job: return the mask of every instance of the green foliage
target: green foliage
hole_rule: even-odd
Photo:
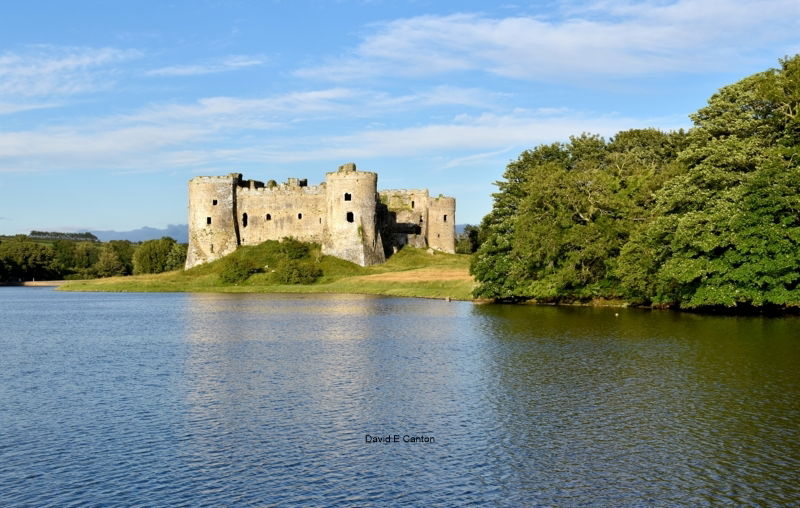
[[[623,131],[607,142],[591,134],[574,137],[566,144],[543,145],[526,152],[508,166],[490,214],[483,220],[479,234],[482,243],[470,267],[479,283],[474,295],[493,298],[535,298],[545,300],[605,298],[623,298],[635,303],[651,303],[691,308],[714,306],[800,306],[800,55],[781,61],[781,68],[757,74],[720,90],[692,118],[696,126],[689,132],[664,133],[652,129]]]
[[[45,245],[17,239],[0,243],[0,263],[2,263],[2,275],[5,280],[17,280],[46,279],[51,278],[56,273],[55,253],[52,247]]]
[[[477,251],[480,244],[479,239],[479,227],[471,225],[466,225],[463,232],[458,235],[456,242],[456,248],[455,246],[456,253],[463,254],[471,254]]]
[[[115,249],[111,245],[106,245],[101,249],[98,260],[93,267],[95,273],[100,277],[107,277],[123,275],[125,274],[125,267],[121,261]]]
[[[240,257],[229,256],[223,259],[219,275],[219,281],[224,284],[238,284],[243,282],[249,278],[254,273],[258,270],[251,261]]]
[[[690,132],[690,144],[678,157],[690,168],[687,173],[671,181],[656,196],[655,214],[648,231],[635,235],[623,253],[623,266],[639,268],[642,275],[623,277],[624,287],[635,299],[690,308],[709,306],[735,306],[797,305],[800,301],[800,157],[800,56],[781,61],[781,68],[754,75],[722,89],[710,99],[708,105],[692,116],[696,127]]]
[[[277,265],[273,275],[275,281],[281,284],[310,284],[316,281],[323,273],[319,266],[310,260],[288,259],[280,261]]]
[[[165,264],[165,271],[180,270],[185,266],[188,249],[188,245],[184,244],[174,243],[169,252]]]
[[[295,260],[304,258],[308,256],[310,248],[309,244],[301,242],[291,237],[285,237],[280,243],[278,249],[280,254],[286,259]]]
[[[135,251],[133,257],[133,264],[134,274],[155,273],[159,273],[176,268],[171,268],[170,254],[177,241],[169,237],[163,237],[160,239],[143,242]]]

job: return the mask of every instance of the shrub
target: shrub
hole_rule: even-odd
[[[250,263],[241,259],[233,257],[223,259],[222,268],[219,274],[219,279],[221,283],[228,284],[235,284],[243,282],[258,270]]]
[[[301,259],[307,256],[309,252],[309,245],[299,241],[291,237],[287,237],[283,239],[279,245],[279,251],[282,256],[290,260],[296,260]]]
[[[322,270],[316,265],[313,262],[293,259],[288,260],[283,260],[279,262],[274,273],[274,277],[277,282],[283,284],[311,284],[322,275]]]

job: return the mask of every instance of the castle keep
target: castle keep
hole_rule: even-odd
[[[335,256],[364,266],[383,263],[387,257],[405,245],[455,253],[455,199],[451,197],[430,197],[427,190],[393,190],[377,191],[377,173],[358,171],[352,162],[326,174],[324,183],[309,187],[305,179],[291,178],[284,184],[246,180],[238,173],[221,176],[196,177],[189,181],[189,244],[186,269],[226,256],[241,245],[254,245],[265,241],[293,237],[298,240],[321,244],[323,254]]]

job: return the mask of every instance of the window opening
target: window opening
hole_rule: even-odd
[[[413,209],[415,205],[415,203],[412,199],[411,204],[411,208]]]
[[[354,216],[353,212],[347,212],[346,216],[346,220],[351,223],[354,222]]]
[[[248,223],[248,217],[247,213],[243,213],[242,218],[242,227],[247,227]]]
[[[349,193],[344,193],[344,201],[351,201],[351,194]]]
[[[302,219],[302,213],[298,213],[297,217],[298,219]]]
[[[269,221],[272,219],[271,216],[271,214],[266,214],[266,220]]]
[[[211,224],[211,217],[207,217],[206,220],[207,220],[206,224],[209,225]]]
[[[218,200],[214,199],[212,202],[212,205],[216,206],[218,204]]]
[[[210,244],[210,252],[213,253],[214,251],[214,245],[212,244]]]
[[[443,217],[443,221],[446,222],[447,222],[447,215],[444,215]]]

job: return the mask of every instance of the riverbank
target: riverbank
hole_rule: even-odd
[[[471,300],[475,282],[468,270],[470,255],[456,255],[410,248],[405,248],[390,258],[385,264],[368,267],[363,267],[322,255],[318,261],[323,270],[323,275],[314,284],[275,284],[270,281],[269,273],[256,273],[240,284],[225,284],[219,281],[221,266],[219,261],[182,271],[78,281],[70,281],[58,288],[63,291],[156,292],[214,292],[237,293],[343,293],[464,300]]]

